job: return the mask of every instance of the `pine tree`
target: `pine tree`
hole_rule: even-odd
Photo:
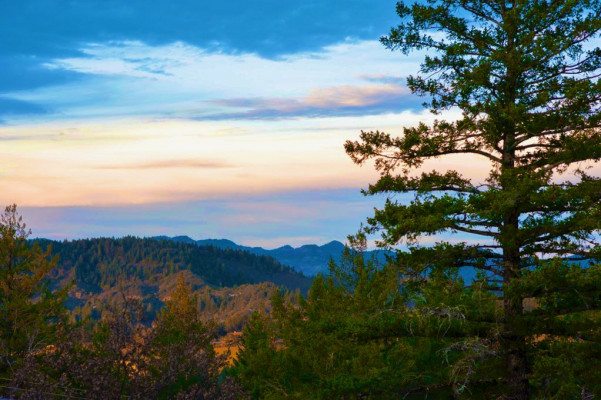
[[[406,128],[400,138],[380,131],[362,132],[359,141],[346,142],[346,151],[358,165],[372,159],[382,177],[365,192],[369,194],[414,193],[414,199],[408,204],[390,197],[359,234],[358,239],[380,233],[379,246],[399,251],[389,268],[396,268],[420,315],[455,321],[446,338],[457,335],[447,346],[448,383],[456,394],[469,393],[474,396],[526,399],[536,396],[548,398],[574,398],[600,392],[600,369],[585,367],[601,360],[599,320],[601,267],[588,264],[601,258],[598,234],[601,228],[601,181],[588,168],[601,158],[600,106],[601,102],[601,51],[593,43],[601,28],[601,2],[586,0],[429,0],[409,6],[398,2],[397,12],[403,22],[381,40],[386,47],[406,53],[417,50],[427,52],[418,76],[407,77],[407,84],[414,94],[431,97],[427,105],[436,115],[451,108],[463,114],[455,121],[438,120],[432,124]],[[425,170],[426,161],[460,155],[479,157],[490,173],[481,183],[456,171]],[[467,267],[477,270],[479,276],[473,283],[461,282],[460,271]],[[420,241],[425,236],[449,237],[458,234],[457,238],[427,246]],[[482,299],[475,310],[466,306],[476,293]],[[389,337],[408,337],[406,331],[390,330]],[[413,330],[412,335],[428,335],[426,331]],[[407,312],[398,319],[409,319]]]
[[[56,260],[50,256],[50,247],[45,252],[36,244],[27,243],[27,238],[30,233],[18,212],[16,205],[7,206],[0,218],[0,377],[7,378],[26,355],[41,351],[47,346],[53,343],[53,334],[59,322],[64,322],[66,315],[63,303],[66,297],[66,288],[52,294],[48,288],[48,276],[56,265]]]
[[[226,364],[226,355],[216,355],[212,342],[214,331],[212,324],[204,324],[197,308],[197,298],[191,294],[191,288],[185,283],[184,274],[179,274],[174,290],[170,294],[171,298],[159,315],[147,339],[148,364],[144,367],[150,372],[148,379],[152,397],[161,399],[180,398],[219,399],[235,399],[243,397],[239,386],[229,378],[220,382],[220,375]]]

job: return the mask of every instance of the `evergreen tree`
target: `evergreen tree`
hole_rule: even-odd
[[[228,377],[223,382],[219,382],[220,375],[226,364],[226,355],[217,355],[211,342],[214,337],[213,325],[203,323],[197,308],[197,300],[184,280],[184,274],[179,274],[176,286],[169,296],[171,297],[153,325],[153,329],[146,339],[148,344],[146,369],[149,373],[146,379],[149,389],[148,398],[168,399],[175,398],[216,399],[233,399],[243,398],[242,392],[236,383]]]
[[[45,252],[36,244],[31,245],[26,241],[30,233],[17,210],[16,205],[7,206],[0,218],[0,377],[7,378],[26,355],[40,351],[53,342],[53,335],[59,322],[64,322],[66,316],[63,304],[66,297],[66,289],[52,294],[48,288],[47,279],[56,264],[56,259],[51,257],[49,247]]]
[[[601,181],[588,168],[601,158],[600,106],[601,102],[601,50],[592,42],[601,27],[601,2],[585,0],[429,0],[409,6],[398,2],[397,11],[403,22],[381,41],[391,50],[428,52],[419,74],[406,80],[413,93],[432,98],[426,105],[436,114],[448,109],[460,110],[463,116],[455,121],[439,121],[407,128],[399,138],[383,132],[362,132],[360,140],[346,142],[346,151],[358,165],[372,159],[381,176],[365,193],[414,193],[414,199],[408,204],[389,197],[383,209],[377,210],[357,239],[380,232],[379,246],[399,250],[389,268],[396,268],[413,309],[399,316],[399,321],[426,316],[453,322],[446,334],[444,359],[449,371],[443,379],[421,388],[424,394],[434,385],[448,384],[457,395],[527,399],[536,396],[547,398],[578,398],[600,393],[601,369],[586,367],[601,360],[599,320],[601,267],[588,264],[601,258],[598,234],[601,227]],[[459,155],[479,157],[490,170],[486,181],[478,182],[455,171],[425,170],[425,161]],[[406,332],[391,325],[388,337],[432,336],[427,328]],[[460,233],[456,241],[441,240],[431,247],[419,243],[424,236],[448,237]],[[479,272],[475,282],[462,282],[459,273],[466,266]]]
[[[315,280],[306,299],[302,297],[298,305],[288,302],[277,292],[272,299],[273,311],[270,315],[255,313],[243,331],[243,347],[235,367],[235,372],[253,398],[262,399],[301,398],[322,399],[388,399],[409,398],[424,385],[428,385],[430,399],[446,393],[433,383],[440,382],[446,371],[440,369],[436,354],[444,349],[442,341],[436,342],[427,337],[407,335],[413,329],[424,328],[429,321],[413,319],[414,324],[401,325],[409,319],[398,319],[399,313],[408,313],[408,297],[399,292],[396,272],[389,268],[382,268],[372,260],[365,260],[362,253],[346,250],[340,265],[333,266],[328,277],[319,276]],[[435,331],[449,330],[448,324],[442,327],[432,325],[430,331],[435,338]],[[395,336],[389,334],[394,330]]]

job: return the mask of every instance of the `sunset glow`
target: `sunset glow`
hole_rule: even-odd
[[[136,205],[168,211],[146,213],[147,224],[133,225],[123,221],[114,234],[152,235],[165,231],[197,237],[227,237],[268,246],[283,243],[302,244],[312,240],[342,240],[359,226],[379,200],[361,198],[359,191],[378,176],[371,166],[355,166],[344,152],[343,143],[358,136],[361,130],[380,130],[401,134],[403,127],[431,121],[436,117],[421,107],[422,99],[410,93],[404,78],[418,71],[421,54],[404,55],[386,50],[377,40],[394,22],[394,2],[383,2],[374,7],[371,2],[357,2],[362,13],[352,13],[357,29],[349,32],[349,23],[331,23],[327,29],[318,25],[338,6],[336,2],[308,2],[305,8],[271,7],[263,22],[240,16],[240,30],[250,29],[248,37],[235,30],[222,30],[218,22],[227,20],[229,11],[216,7],[213,15],[197,14],[215,21],[202,28],[194,24],[180,31],[182,16],[169,16],[160,29],[151,23],[153,15],[134,18],[112,3],[111,13],[94,16],[84,6],[69,6],[74,17],[89,19],[89,26],[80,26],[73,20],[60,22],[61,16],[43,31],[33,23],[0,52],[6,66],[0,86],[0,202],[19,204],[36,235],[58,238],[110,234],[109,229],[86,225],[86,215],[96,215],[95,207],[118,212],[120,207]],[[274,214],[283,216],[300,205],[292,199],[301,195],[310,200],[315,192],[341,220],[334,222],[322,212],[304,216],[304,227],[291,231],[290,222],[277,224],[251,206],[256,199],[269,203]],[[199,202],[235,203],[231,215],[216,213],[204,216],[211,221],[207,227],[167,228],[171,218],[187,213],[194,215]],[[480,161],[474,158],[444,160],[438,167],[455,168],[484,180]],[[33,21],[47,17],[43,9],[32,6],[25,9],[6,9],[3,25],[21,30],[10,16],[19,13]],[[279,18],[297,22],[290,33],[270,25]],[[239,227],[246,221],[254,221],[256,235],[252,237]],[[78,209],[78,217],[67,221],[55,217]],[[182,6],[184,15],[199,12],[192,3]],[[327,224],[341,227],[321,234]],[[133,1],[129,6],[133,11],[144,5]],[[157,15],[167,2],[158,2]],[[444,117],[454,118],[454,110]],[[233,217],[239,224],[228,224]]]

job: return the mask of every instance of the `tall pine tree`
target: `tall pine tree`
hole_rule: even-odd
[[[362,133],[359,141],[346,142],[346,151],[358,165],[372,159],[382,177],[367,189],[367,194],[414,193],[414,199],[408,204],[391,198],[375,213],[358,237],[380,233],[379,246],[399,251],[389,268],[397,268],[416,310],[429,317],[455,321],[457,328],[446,331],[447,338],[454,336],[443,353],[450,368],[447,380],[457,394],[496,396],[513,399],[546,398],[578,398],[600,393],[600,368],[587,368],[601,359],[598,309],[601,305],[601,268],[588,262],[601,258],[598,234],[601,227],[601,181],[590,168],[601,158],[600,106],[601,102],[601,50],[593,45],[601,26],[601,2],[584,0],[429,0],[411,5],[397,4],[397,13],[403,21],[381,40],[391,50],[427,52],[419,74],[406,80],[413,93],[431,98],[426,105],[436,114],[449,109],[461,110],[461,119],[406,128],[400,138],[380,131]],[[490,171],[485,181],[478,182],[458,171],[425,170],[424,161],[468,154],[480,158]],[[478,271],[478,279],[458,289],[459,271],[466,266]],[[426,236],[448,237],[456,234],[456,239],[423,246],[419,240]],[[472,310],[460,298],[473,299],[475,293],[487,300]],[[390,337],[430,334],[415,328],[412,332],[389,330]]]

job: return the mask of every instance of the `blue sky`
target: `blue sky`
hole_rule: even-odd
[[[377,42],[397,21],[394,1],[378,0],[288,2],[284,1],[80,1],[36,0],[0,2],[0,178],[0,199],[4,204],[17,203],[36,236],[55,238],[136,235],[189,235],[195,238],[228,238],[243,244],[270,247],[345,240],[383,200],[362,197],[358,190],[378,178],[370,166],[357,167],[343,152],[344,140],[356,138],[362,129],[400,133],[403,127],[434,118],[407,89],[404,78],[417,71],[423,54],[404,55],[386,50]],[[466,158],[446,160],[442,167],[465,166]],[[479,166],[467,162],[477,176]]]

